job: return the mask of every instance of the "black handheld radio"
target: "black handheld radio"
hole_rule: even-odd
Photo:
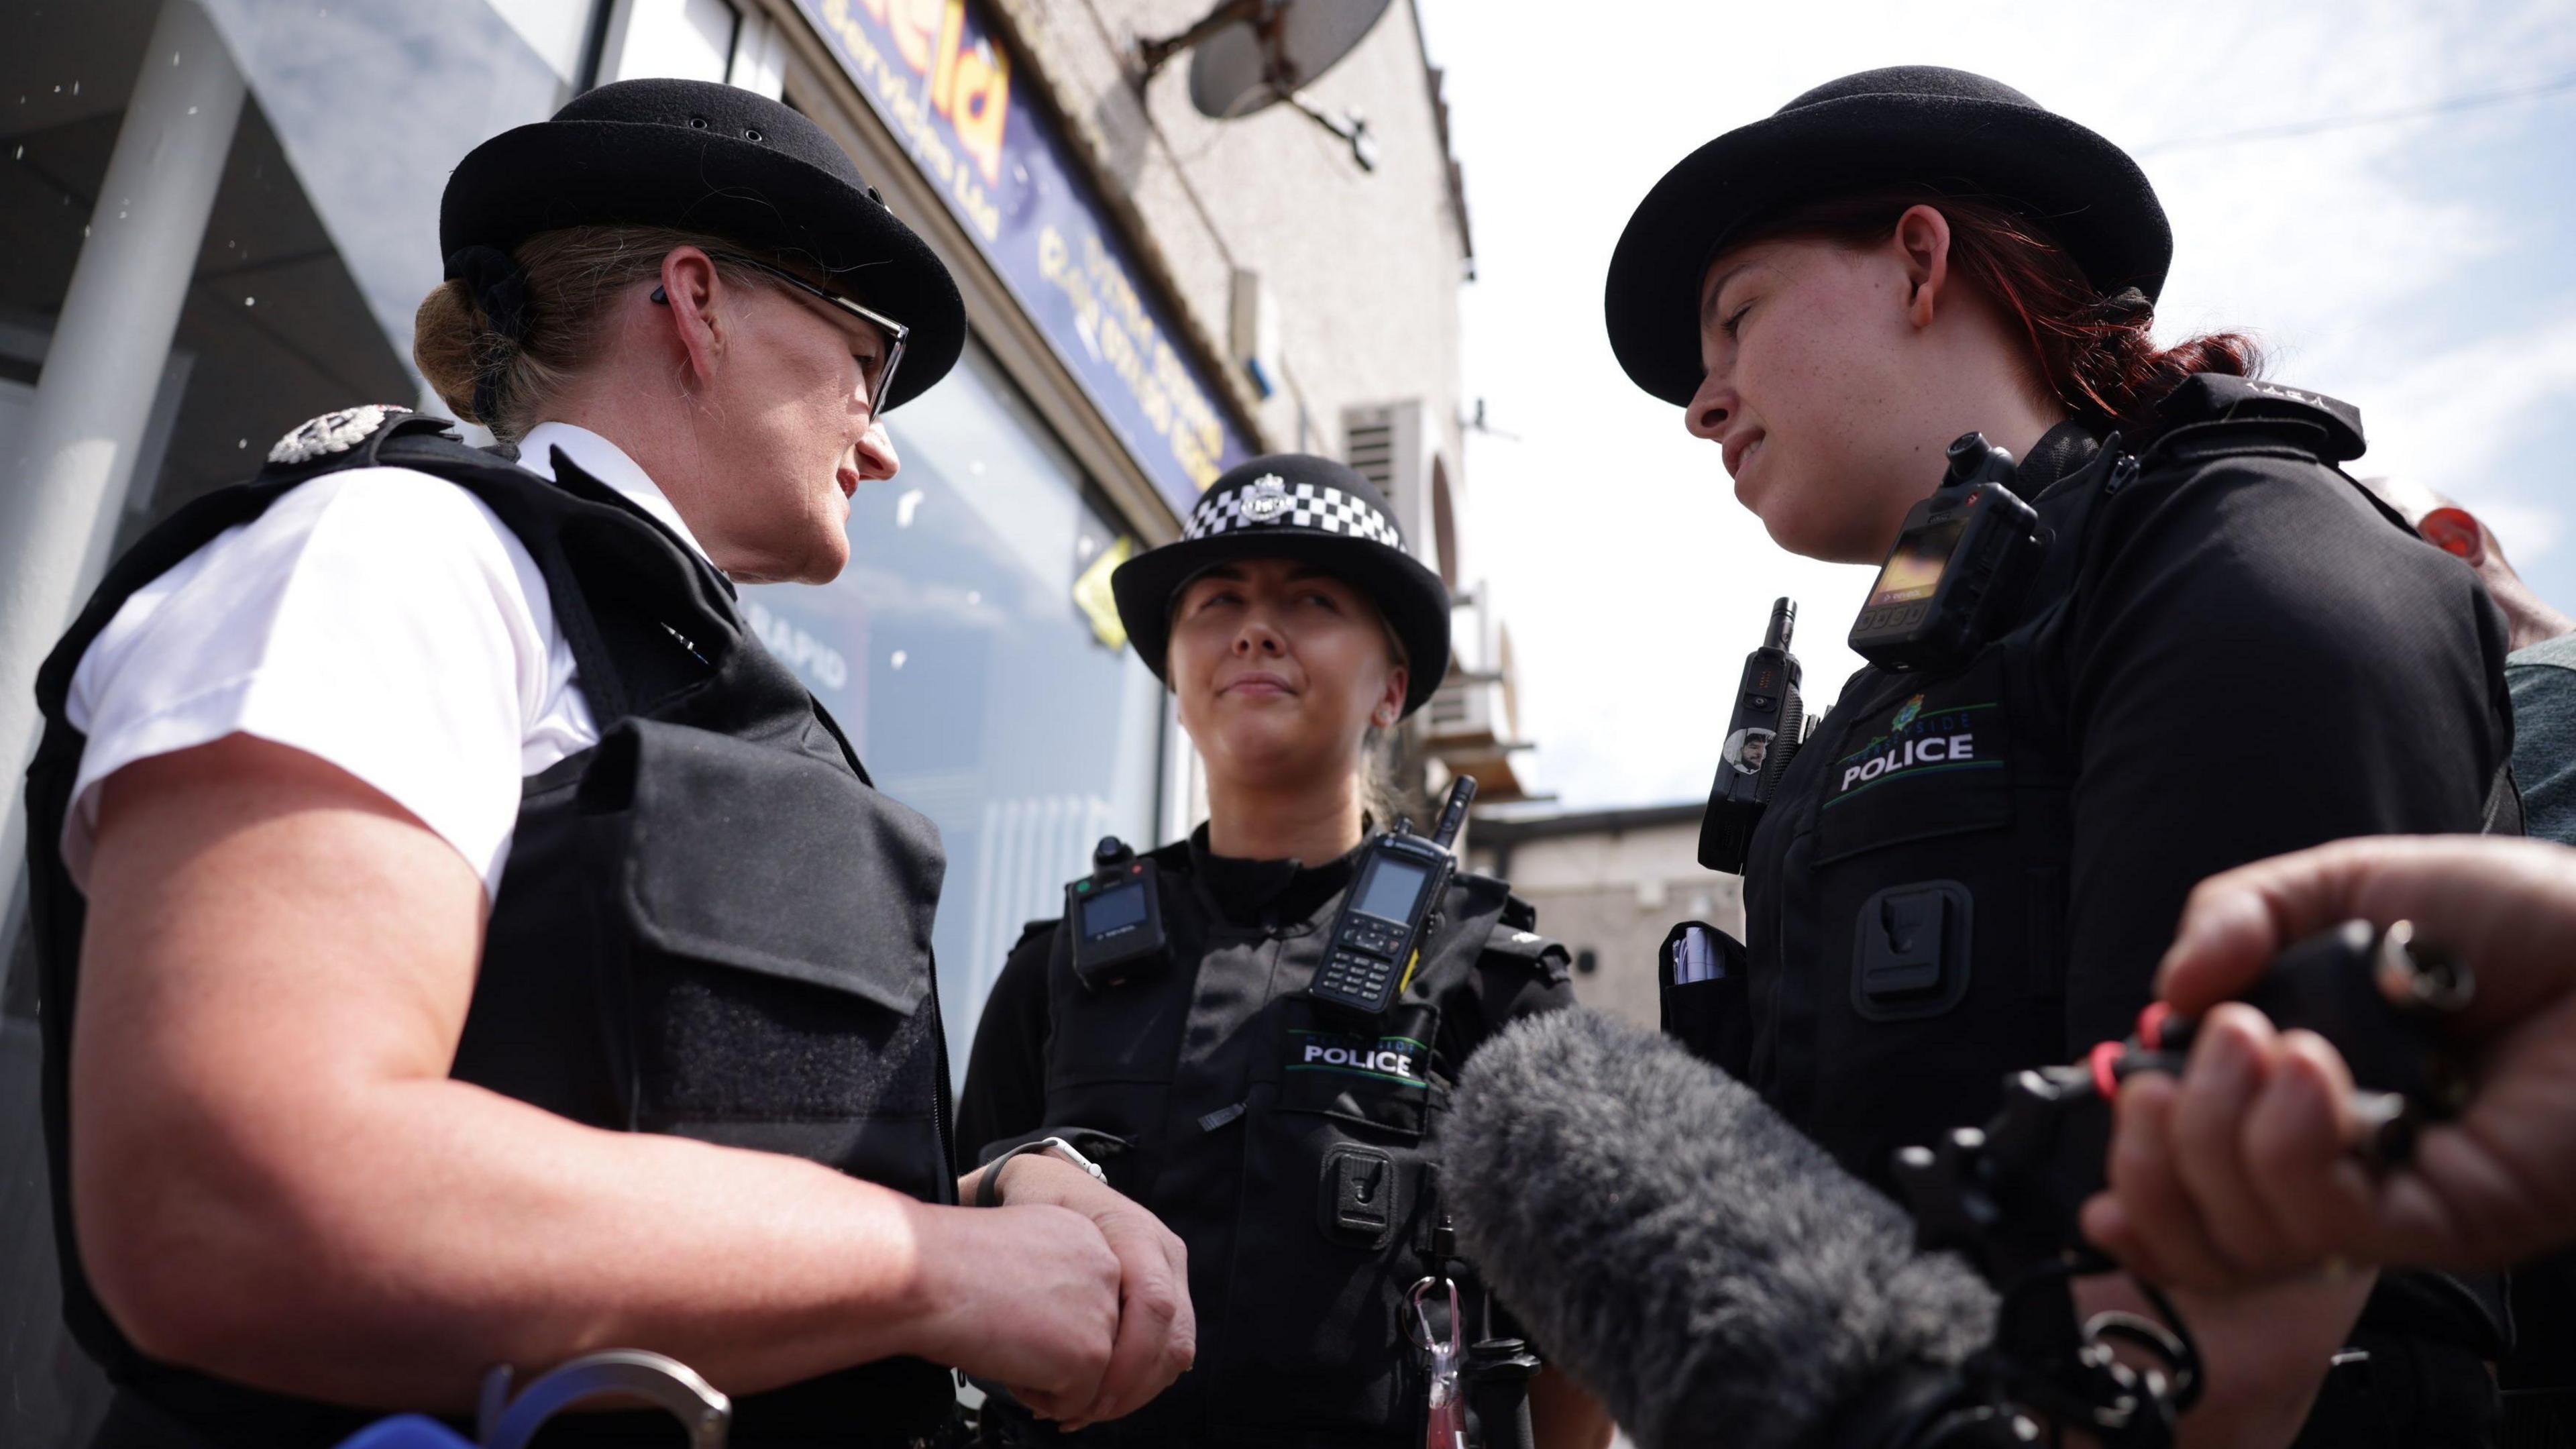
[[[1706,868],[1739,874],[1744,870],[1751,836],[1786,767],[1804,738],[1805,719],[1800,689],[1802,674],[1798,660],[1789,651],[1797,606],[1785,596],[1775,602],[1763,641],[1746,659],[1701,830],[1697,859]]]
[[[2043,550],[2036,512],[2007,486],[2017,475],[2011,455],[1974,431],[1955,440],[1947,450],[1948,468],[1938,489],[1912,507],[1848,639],[1852,650],[1875,665],[1889,670],[1948,669],[1964,663],[1982,648],[2031,575]]]
[[[1115,984],[1158,963],[1166,953],[1166,939],[1160,911],[1156,871],[1150,862],[1137,859],[1132,849],[1116,837],[1103,837],[1094,853],[1095,872],[1066,885],[1066,919],[1073,927],[1073,966],[1078,979],[1092,991]]]
[[[1477,788],[1473,777],[1461,775],[1453,786],[1433,837],[1412,835],[1409,821],[1399,821],[1395,831],[1376,837],[1362,854],[1353,882],[1334,923],[1326,962],[1317,972],[1309,991],[1318,1000],[1367,1015],[1382,1014],[1409,983],[1417,963],[1423,930],[1455,868],[1450,851]]]

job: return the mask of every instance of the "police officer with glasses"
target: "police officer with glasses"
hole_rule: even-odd
[[[1113,1184],[1153,1211],[1185,1242],[1201,1340],[1197,1367],[1130,1419],[1102,1425],[996,1400],[986,1409],[993,1442],[1094,1444],[1283,1449],[1419,1446],[1444,1413],[1477,1406],[1480,1445],[1513,1445],[1528,1411],[1540,1444],[1599,1446],[1610,1426],[1590,1399],[1536,1362],[1456,1258],[1438,1172],[1453,1083],[1464,1059],[1508,1021],[1573,1005],[1567,955],[1500,879],[1428,868],[1430,849],[1372,844],[1399,823],[1376,770],[1383,735],[1432,698],[1450,662],[1450,596],[1439,578],[1408,552],[1383,496],[1350,468],[1322,457],[1274,454],[1239,465],[1209,485],[1178,540],[1129,559],[1111,579],[1120,617],[1141,657],[1165,681],[1206,772],[1209,819],[1187,838],[1138,856],[1105,841],[1098,872],[1068,886],[1071,916],[1032,924],[1005,964],[982,1015],[960,1105],[960,1150],[1010,1184],[1033,1146],[1094,1158]],[[1395,939],[1419,906],[1419,954],[1376,957],[1377,1000],[1330,993],[1327,969],[1354,908],[1360,934]],[[1424,1350],[1435,1341],[1458,1349],[1453,1378]]]
[[[2417,538],[2340,470],[2364,450],[2358,414],[2335,399],[2258,380],[2255,348],[2232,332],[2160,344],[2149,333],[2173,244],[2149,180],[2117,146],[2006,85],[1958,70],[1906,65],[1831,80],[1686,156],[1643,199],[1614,252],[1605,296],[1610,340],[1628,375],[1718,449],[1739,499],[1786,550],[1886,570],[1852,637],[1866,659],[1780,777],[1745,862],[1749,969],[1731,1009],[1734,1070],[1853,1170],[1885,1186],[1895,1150],[1986,1119],[2007,1070],[2068,1060],[2131,1026],[2191,885],[2223,868],[2340,836],[2475,831],[2510,812],[2504,622],[2470,570]],[[2485,1443],[2506,1331],[2496,1281],[2392,1273],[2186,1299],[2213,1377],[2184,1434],[2197,1444]],[[2085,1284],[2085,1307],[2143,1306],[2124,1279]]]
[[[949,1100],[929,936],[944,860],[929,822],[876,791],[839,727],[744,625],[738,582],[828,582],[846,563],[850,495],[898,470],[883,416],[950,370],[966,331],[951,277],[818,127],[785,105],[729,87],[653,79],[605,86],[468,154],[446,188],[439,239],[450,278],[421,304],[416,358],[445,401],[506,445],[486,452],[400,407],[353,407],[289,433],[256,479],[186,507],[118,561],[39,679],[46,735],[30,775],[32,877],[46,1029],[44,1103],[69,1321],[118,1386],[99,1444],[279,1448],[333,1444],[386,1410],[468,1413],[489,1369],[533,1374],[604,1346],[668,1353],[735,1397],[735,1444],[917,1445],[949,1432],[957,1365],[1062,1415],[1112,1418],[1147,1400],[1190,1363],[1192,1328],[1176,1239],[1069,1162],[1017,1163],[990,1211],[950,1169]],[[558,1421],[564,1441],[624,1442],[669,1431],[667,1419],[610,1412]]]

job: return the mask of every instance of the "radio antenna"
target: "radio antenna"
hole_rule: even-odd
[[[1792,598],[1784,596],[1776,600],[1763,643],[1764,648],[1786,650],[1790,647],[1797,606]]]
[[[1433,844],[1444,850],[1449,849],[1462,828],[1470,804],[1477,790],[1476,777],[1461,774],[1453,784],[1433,838]]]

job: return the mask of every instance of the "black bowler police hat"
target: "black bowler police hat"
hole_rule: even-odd
[[[1285,559],[1307,562],[1347,579],[1371,599],[1406,648],[1408,673],[1407,716],[1429,700],[1446,674],[1450,650],[1450,596],[1440,577],[1409,552],[1389,506],[1375,487],[1342,463],[1311,455],[1279,454],[1253,458],[1218,477],[1192,507],[1182,539],[1144,552],[1122,564],[1110,578],[1120,618],[1140,656],[1159,678],[1165,678],[1172,600],[1192,578],[1214,565],[1240,560]]]
[[[817,270],[828,286],[912,329],[885,406],[897,405],[936,383],[955,363],[966,335],[963,304],[950,273],[925,242],[899,221],[846,155],[814,122],[782,103],[737,87],[676,79],[643,79],[603,85],[572,100],[547,121],[517,127],[483,142],[460,162],[443,195],[440,230],[441,254],[451,257],[476,244],[508,252],[538,233],[580,225],[651,225],[702,232],[731,241],[759,259]]]
[[[1729,131],[1699,148],[1667,172],[1637,207],[1613,254],[1604,304],[1613,350],[1633,382],[1654,396],[1686,407],[1703,378],[1698,317],[1699,291],[1708,264],[1736,235],[1789,207],[1887,185],[1919,184],[1943,193],[2005,204],[2039,222],[2105,295],[2136,286],[2151,300],[2159,294],[2171,260],[2171,229],[2146,176],[2129,156],[2099,134],[2044,109],[2021,92],[1985,77],[1942,67],[1898,66],[1849,75],[1801,94],[1769,118]]]

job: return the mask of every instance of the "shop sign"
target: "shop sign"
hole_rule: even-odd
[[[1108,221],[1053,118],[1041,112],[976,4],[968,0],[796,0],[842,65],[1015,294],[1018,300],[1178,512],[1185,514],[1208,483],[1251,451],[1215,403],[1219,390],[1181,351],[1169,312],[1145,291],[1135,255]]]

